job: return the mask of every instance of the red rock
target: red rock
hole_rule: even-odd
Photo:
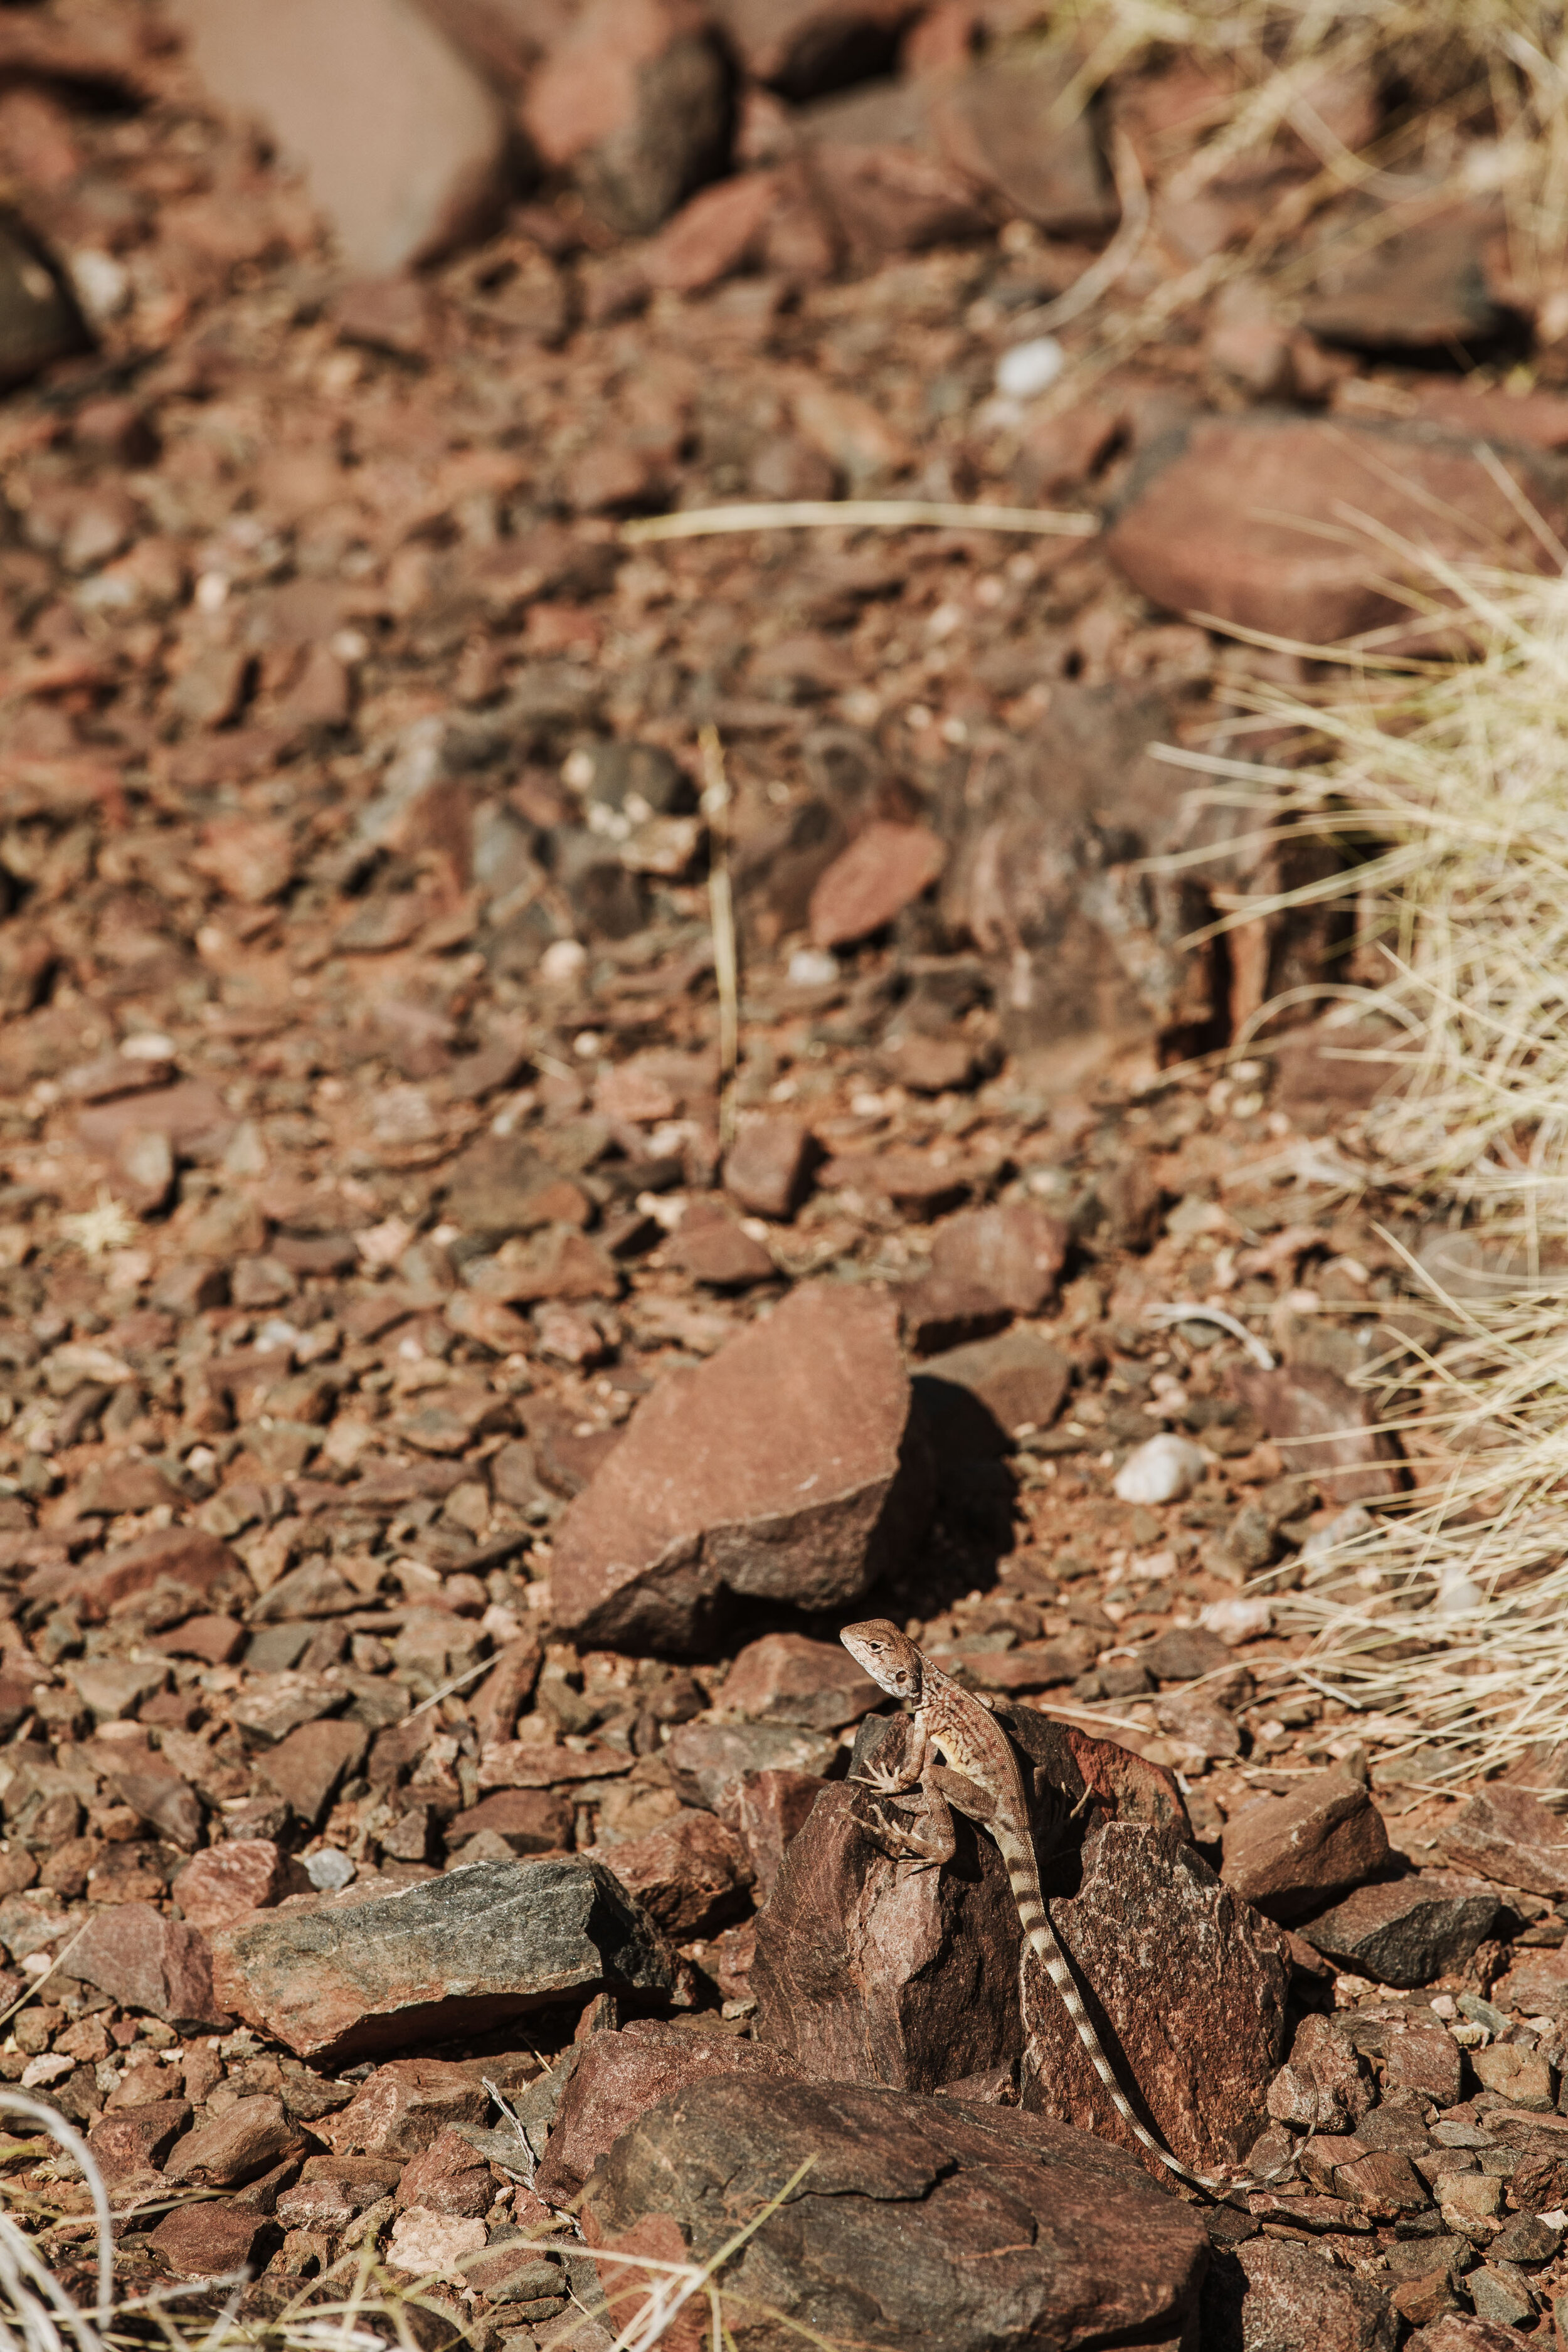
[[[1331,2266],[1310,2246],[1259,2237],[1234,2249],[1244,2278],[1236,2338],[1252,2347],[1312,2346],[1314,2352],[1393,2352],[1398,2326],[1375,2283]]]
[[[307,1891],[309,1882],[302,1870],[270,1840],[232,1838],[197,1853],[174,1881],[171,1891],[188,1925],[205,1932],[227,1926],[253,1910],[273,1905],[288,1894]]]
[[[210,821],[203,827],[201,845],[188,857],[192,867],[217,883],[226,895],[244,905],[261,905],[285,889],[293,873],[292,844],[288,825],[273,821],[232,816]]]
[[[1568,1948],[1522,1950],[1506,1972],[1493,1986],[1493,1997],[1500,2005],[1523,2016],[1543,2014],[1568,2015]]]
[[[135,1902],[90,1916],[71,1948],[69,1974],[103,1990],[126,2009],[149,2012],[169,2022],[200,2032],[228,2025],[214,1999],[211,1953],[205,1936],[191,1926],[163,1917],[150,1903]]]
[[[689,1805],[707,1808],[729,1827],[739,1826],[742,1790],[748,1778],[760,1770],[779,1769],[825,1775],[833,1763],[837,1743],[832,1735],[811,1732],[801,1727],[776,1723],[750,1723],[706,1718],[681,1725],[670,1736],[663,1752],[676,1792]]]
[[[1527,1790],[1499,1781],[1482,1786],[1443,1830],[1443,1846],[1447,1858],[1457,1867],[1501,1885],[1552,1896],[1568,1891],[1568,1837],[1562,1820]]]
[[[584,2047],[563,2093],[537,2181],[539,2193],[553,2205],[568,2204],[580,2191],[597,2161],[629,2126],[658,2101],[697,2082],[731,2075],[773,2081],[790,2079],[796,2071],[784,2054],[726,2036],[696,2033],[641,2019],[620,2032],[596,2034]]]
[[[610,1868],[674,1941],[711,1934],[745,1907],[745,1893],[752,1875],[744,1843],[737,1834],[705,1811],[685,1810],[638,1838],[619,1841],[600,1852]]]
[[[303,2137],[277,2096],[243,2097],[181,2140],[167,2159],[165,2169],[170,2179],[200,2187],[232,2188],[252,2181],[284,2158],[302,2152]]]
[[[83,1147],[95,1158],[110,1161],[128,1135],[154,1134],[166,1139],[172,1150],[183,1156],[215,1156],[231,1138],[236,1121],[221,1097],[205,1080],[190,1079],[84,1109],[78,1115],[77,1130]]]
[[[658,228],[721,163],[728,129],[729,100],[725,66],[699,8],[687,0],[591,0],[533,78],[522,105],[522,121],[540,155],[551,168],[569,170],[595,210],[613,226],[633,235]]]
[[[1073,236],[1103,230],[1116,212],[1089,120],[1081,107],[1062,113],[1067,71],[1053,57],[1013,52],[991,58],[933,86],[931,101],[931,125],[941,152],[979,186],[994,193],[1015,216],[1033,221],[1052,236]]]
[[[276,2225],[267,2216],[234,2202],[204,2201],[174,2209],[158,2225],[149,2241],[166,2268],[178,2277],[207,2277],[245,2271],[252,2265],[258,2246],[277,2236]]]
[[[719,1693],[718,1705],[755,1721],[795,1723],[817,1731],[838,1730],[882,1704],[877,1687],[839,1643],[817,1643],[799,1634],[780,1633],[762,1637],[740,1652]]]
[[[745,1231],[727,1211],[719,1205],[698,1202],[690,1206],[667,1249],[668,1255],[696,1281],[713,1288],[738,1289],[777,1277],[779,1270],[767,1248]]]
[[[518,1855],[570,1850],[574,1842],[574,1807],[569,1800],[548,1791],[519,1789],[498,1790],[454,1816],[447,1827],[449,1850],[485,1830],[499,1833]]]
[[[878,821],[869,825],[824,873],[811,895],[810,934],[816,946],[830,948],[863,940],[895,919],[939,877],[946,860],[946,846],[927,827]]]
[[[1350,1888],[1380,1874],[1388,1863],[1389,1846],[1384,1823],[1365,1785],[1344,1773],[1331,1770],[1309,1776],[1286,1796],[1255,1801],[1229,1816],[1224,1834],[1222,1874],[1226,1884],[1272,1918],[1289,1923]]]
[[[1401,229],[1393,225],[1371,249],[1342,258],[1331,254],[1300,308],[1300,324],[1322,341],[1364,350],[1403,352],[1453,348],[1489,339],[1498,331],[1502,316],[1487,285],[1486,247],[1492,224],[1481,207],[1471,205],[1420,219]]]
[[[1256,416],[1198,420],[1179,444],[1153,448],[1105,543],[1106,551],[1131,583],[1157,604],[1320,645],[1405,618],[1409,608],[1382,585],[1392,562],[1389,537],[1451,562],[1465,562],[1479,543],[1492,549],[1497,561],[1533,565],[1537,551],[1518,514],[1464,443],[1385,425],[1290,417]],[[1525,464],[1523,489],[1552,524],[1568,520],[1568,506],[1546,474]],[[1349,523],[1325,540],[1320,519],[1341,511],[1365,515],[1385,537],[1359,543]]]
[[[883,1059],[891,1080],[917,1094],[934,1095],[969,1089],[978,1072],[974,1050],[968,1039],[961,1035],[945,1038],[916,1034],[888,1040],[884,1045]]]
[[[984,236],[991,226],[988,205],[971,176],[942,152],[929,117],[929,84],[907,83],[877,86],[819,101],[803,111],[799,123],[810,143],[810,168],[837,228],[853,253],[863,261]]]
[[[932,1234],[931,1262],[934,1275],[982,1286],[1018,1315],[1038,1315],[1054,1297],[1070,1236],[1063,1221],[1028,1203],[1009,1203],[959,1214],[941,1223]]]
[[[883,1199],[911,1216],[931,1216],[956,1204],[970,1189],[972,1172],[947,1154],[897,1151],[858,1153],[828,1160],[818,1173],[823,1189],[848,1191],[868,1199]]]
[[[720,0],[717,16],[748,74],[797,102],[890,68],[898,37],[910,14],[905,0]]]
[[[88,2145],[110,2188],[155,2171],[173,2143],[190,2127],[193,2112],[189,2100],[174,2098],[107,2115],[88,2134]]]
[[[479,2218],[488,2212],[494,2194],[488,2160],[455,2130],[445,2128],[406,2164],[395,2196],[399,2209],[416,2206],[444,2215]]]
[[[1372,1400],[1325,1368],[1313,1365],[1285,1365],[1268,1372],[1249,1365],[1237,1365],[1231,1376],[1238,1399],[1260,1420],[1269,1437],[1279,1444],[1289,1469],[1310,1477],[1328,1499],[1341,1505],[1384,1498],[1399,1491],[1403,1479],[1394,1459],[1394,1443],[1374,1428],[1378,1416]]]
[[[237,0],[181,0],[194,65],[218,101],[266,122],[282,150],[304,167],[312,196],[329,216],[349,268],[368,277],[384,276],[453,249],[499,211],[504,194],[507,127],[504,109],[474,69],[447,45],[426,13],[407,0],[338,0],[327,10],[308,0],[273,0],[261,16]]]
[[[1405,2352],[1531,2352],[1540,2342],[1539,2333],[1530,2334],[1520,2328],[1460,2311],[1452,2310],[1418,2327],[1405,2340]]]
[[[1070,1379],[1071,1366],[1064,1353],[1037,1332],[1017,1331],[952,1349],[927,1359],[920,1371],[922,1396],[938,1413],[939,1422],[947,1418],[951,1398],[938,1394],[935,1384],[949,1391],[961,1389],[977,1399],[1003,1433],[1012,1433],[1024,1427],[1045,1429],[1055,1420]]]
[[[360,2211],[397,2189],[403,2168],[399,2162],[366,2158],[312,2156],[306,2158],[298,2185],[279,2195],[274,2210],[279,2221],[285,2229],[306,2228],[341,2229]]]
[[[761,1216],[784,1222],[793,1216],[808,1187],[812,1163],[818,1155],[815,1138],[804,1123],[784,1116],[770,1116],[743,1122],[724,1163],[723,1184],[743,1209]]]
[[[557,1532],[552,1571],[554,1621],[580,1639],[689,1649],[728,1594],[782,1600],[805,1607],[835,1607],[865,1591],[907,1520],[923,1506],[922,1463],[906,1452],[910,1397],[890,1305],[864,1291],[811,1284],[797,1288],[766,1322],[751,1326],[700,1368],[671,1373],[636,1411],[619,1444],[568,1510]]]
[[[319,2136],[327,2140],[340,2159],[353,2154],[402,2160],[425,2151],[453,2125],[481,2126],[488,2111],[489,2095],[466,2069],[451,2062],[430,2058],[396,2059],[376,2068],[347,2105],[320,2120]]]
[[[773,1768],[747,1775],[742,1781],[739,1801],[739,1829],[750,1855],[754,1876],[754,1898],[760,1909],[771,1895],[786,1849],[806,1822],[820,1792],[830,1784],[818,1775]]]
[[[258,1780],[287,1801],[301,1822],[319,1827],[342,1780],[358,1769],[369,1748],[369,1731],[363,1725],[351,1721],[329,1719],[304,1724],[289,1733],[258,1760]]]
[[[740,269],[760,247],[778,195],[778,178],[769,172],[740,175],[700,192],[666,226],[643,254],[643,268],[650,286],[689,294],[708,288]]]

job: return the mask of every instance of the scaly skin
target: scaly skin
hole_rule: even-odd
[[[1116,2079],[1049,1919],[1030,1829],[1030,1808],[1017,1754],[1003,1727],[982,1701],[952,1680],[888,1620],[850,1625],[840,1633],[844,1645],[884,1692],[913,1704],[914,1754],[901,1773],[872,1765],[864,1779],[887,1795],[932,1788],[988,1831],[1003,1857],[1026,1940],[1050,1979],[1114,2107],[1142,2145],[1181,2179],[1214,2196],[1270,2187],[1296,2160],[1265,2178],[1226,2179],[1200,2175],[1172,2156],[1138,2119]],[[952,1771],[933,1776],[929,1760],[933,1748]]]

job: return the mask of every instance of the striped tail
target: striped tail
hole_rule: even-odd
[[[1047,1973],[1116,2111],[1143,2147],[1177,2176],[1207,2193],[1220,2197],[1268,2187],[1296,2165],[1294,2155],[1276,2171],[1261,2178],[1228,2179],[1201,2175],[1180,2162],[1143,2126],[1118,2084],[1049,1918],[1033,1849],[997,1822],[989,1824],[1007,1867],[1012,1892],[1026,1943]]]

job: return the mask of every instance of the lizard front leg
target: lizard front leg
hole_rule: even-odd
[[[874,1755],[853,1778],[884,1795],[904,1795],[921,1785],[924,1778],[931,1744],[930,1727],[922,1711],[917,1709],[912,1717],[912,1734],[902,1766],[881,1765]]]

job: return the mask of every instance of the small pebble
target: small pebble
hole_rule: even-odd
[[[347,1854],[337,1849],[323,1848],[303,1858],[303,1866],[313,1885],[320,1891],[333,1892],[340,1891],[353,1882],[356,1874],[355,1865]]]
[[[1045,336],[1018,344],[1003,353],[997,364],[995,382],[998,394],[1009,399],[1030,399],[1049,388],[1060,375],[1067,361],[1064,348],[1055,337]]]
[[[1142,1444],[1130,1454],[1114,1480],[1114,1493],[1123,1502],[1144,1505],[1169,1503],[1185,1496],[1205,1474],[1205,1458],[1199,1447],[1188,1440],[1163,1432]]]

